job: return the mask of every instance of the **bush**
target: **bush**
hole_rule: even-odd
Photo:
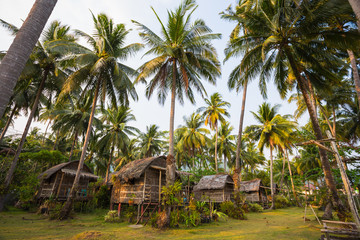
[[[106,214],[104,218],[105,222],[109,222],[112,223],[116,222],[120,222],[120,217],[119,219],[118,214],[116,210],[112,210],[110,211]]]
[[[107,209],[109,208],[109,206],[111,194],[109,187],[105,185],[102,185],[96,193],[95,192],[94,198],[96,202],[97,207]]]
[[[285,197],[281,195],[279,195],[275,197],[275,208],[279,209],[280,208],[285,208],[291,206],[291,204],[289,200]]]
[[[55,208],[49,209],[49,219],[52,220],[59,219],[61,210],[63,206],[64,205],[60,203],[56,203],[54,207]]]
[[[243,220],[246,219],[244,210],[240,207],[239,206],[235,206],[233,202],[229,201],[225,201],[220,204],[220,208],[221,212],[225,213],[227,215],[232,218],[237,219]]]
[[[91,199],[90,201],[83,201],[85,202],[80,201],[74,202],[74,211],[80,213],[91,213],[95,210],[97,206],[96,201],[95,199]]]
[[[256,203],[248,203],[248,208],[250,212],[261,212],[263,211],[263,207],[260,205]]]
[[[157,222],[159,218],[159,213],[157,212],[155,212],[152,216],[149,221],[150,225],[155,228],[158,228]]]
[[[129,223],[132,223],[134,220],[135,215],[136,217],[137,211],[137,210],[135,206],[128,206],[125,210],[124,212],[126,213],[124,214],[126,218],[127,218]]]

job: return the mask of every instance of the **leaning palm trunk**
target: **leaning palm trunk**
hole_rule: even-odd
[[[320,159],[322,164],[322,167],[326,184],[330,192],[332,203],[335,208],[338,212],[338,217],[339,215],[340,220],[344,221],[346,216],[346,210],[341,200],[338,195],[335,183],[331,170],[330,164],[325,149],[319,148]],[[323,138],[321,130],[315,111],[313,104],[312,106],[311,100],[309,96],[307,87],[305,79],[303,79],[292,56],[293,55],[288,54],[289,63],[293,71],[298,83],[298,85],[302,93],[309,113],[310,119],[312,123],[313,129],[317,140],[322,140]]]
[[[283,163],[281,175],[280,188],[280,192],[282,192],[283,188],[284,175],[285,169],[285,159],[286,161],[285,151],[283,147]]]
[[[76,129],[75,133],[71,149],[69,156],[69,163],[71,161],[73,153],[77,139],[78,135],[78,131]]]
[[[352,50],[347,50],[349,56],[352,69],[353,79],[354,79],[355,89],[357,94],[359,107],[360,109],[360,79],[358,70],[355,56]]]
[[[360,1],[358,0],[348,0],[355,14],[357,19],[357,24],[359,32],[360,30]]]
[[[109,177],[110,167],[112,162],[112,158],[114,149],[114,145],[111,149],[109,160],[108,165],[107,163],[106,178],[105,176],[106,185],[109,181]]]
[[[76,196],[77,191],[80,178],[80,174],[82,170],[86,155],[86,152],[90,137],[91,134],[92,124],[94,117],[95,109],[101,81],[101,78],[98,80],[94,96],[94,98],[92,106],[92,110],[91,112],[89,121],[86,135],[83,147],[82,152],[79,163],[74,181],[66,202],[61,210],[59,215],[59,219],[62,220],[68,218],[69,215],[71,211],[73,202]]]
[[[224,155],[224,172],[227,173],[227,167],[226,164],[227,166],[227,161],[225,153]]]
[[[2,211],[4,206],[5,196],[6,195],[8,190],[14,173],[16,168],[19,157],[26,139],[27,134],[28,132],[34,116],[37,109],[41,94],[44,87],[47,76],[49,72],[50,71],[46,70],[45,71],[40,84],[32,109],[23,133],[22,137],[15,154],[11,165],[8,171],[3,185],[3,189],[4,189],[0,196],[0,211]]]
[[[215,128],[216,132],[215,143],[215,165],[216,173],[218,173],[218,166],[217,155],[217,151],[218,135],[218,127],[216,123]]]
[[[241,110],[239,126],[239,130],[238,135],[236,153],[236,162],[235,160],[237,175],[238,176],[235,182],[238,183],[236,187],[236,189],[239,189],[241,180],[241,175],[242,167],[240,162],[240,158],[242,141],[243,121],[244,121],[245,107],[246,100],[247,88],[248,81],[245,81],[243,89],[243,93]]]
[[[270,150],[270,182],[271,194],[271,198],[272,202],[271,207],[270,209],[274,210],[275,208],[275,198],[273,178],[273,153],[272,155],[273,147],[271,143]]]
[[[0,66],[0,118],[2,117],[6,107],[8,104],[14,88],[21,73],[43,29],[57,2],[57,0],[36,0],[27,18],[20,29],[5,56],[2,60]]]
[[[13,117],[17,109],[17,106],[15,105],[7,121],[5,126],[4,127],[0,137],[0,145],[8,129],[8,127],[9,127]]]
[[[286,155],[286,157],[288,165],[289,172],[292,188],[293,194],[298,206],[301,207],[302,207],[300,201],[299,201],[296,193],[294,184],[293,179],[291,167],[289,157],[287,152],[285,152],[286,150],[284,151],[284,155]]]

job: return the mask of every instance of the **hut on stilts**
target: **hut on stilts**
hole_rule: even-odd
[[[199,183],[193,188],[194,198],[197,201],[209,201],[215,203],[220,203],[225,201],[229,201],[233,199],[234,187],[234,182],[231,176],[226,174],[220,174],[216,175],[203,176],[200,180]]]
[[[79,161],[72,161],[70,162],[62,163],[52,167],[48,169],[44,172],[39,175],[38,178],[41,179],[40,187],[38,191],[37,198],[40,201],[52,197],[59,201],[65,201],[70,191],[74,181],[78,167]],[[98,176],[94,175],[91,170],[88,166],[84,164],[82,169],[80,173],[80,179],[79,184],[78,191],[76,195],[75,201],[86,201],[92,197],[89,193],[89,183],[98,181]]]
[[[268,200],[267,199],[267,195],[264,187],[261,181],[261,179],[256,178],[256,179],[245,181],[240,182],[240,191],[245,193],[246,199],[247,200],[245,201],[258,203],[262,205],[267,204]]]
[[[138,205],[138,221],[141,220],[145,212],[152,210],[150,214],[154,211],[159,208],[161,200],[161,190],[163,186],[166,186],[166,156],[160,156],[158,157],[151,157],[133,161],[127,164],[118,171],[111,174],[111,180],[112,186],[110,208],[113,209],[116,205],[118,209],[118,214],[120,217],[121,211],[121,204],[127,204],[131,205],[134,204]],[[188,174],[186,173],[177,171],[177,177],[180,174]],[[189,194],[188,190],[187,194]]]

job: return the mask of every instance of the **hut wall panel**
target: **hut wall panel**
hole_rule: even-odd
[[[259,193],[257,192],[247,192],[246,195],[246,200],[250,202],[259,202],[260,200]]]
[[[213,202],[223,202],[223,189],[219,189],[221,190],[203,190],[194,192],[194,196],[195,200],[200,201],[209,201],[209,199]]]
[[[133,199],[135,204],[141,203],[143,199],[143,189],[144,185],[143,180],[138,180],[133,183],[134,184],[126,183],[120,183],[119,181],[115,182],[114,186],[113,187],[111,201],[114,203],[128,203],[130,199]],[[133,193],[135,196],[134,198],[132,195]]]

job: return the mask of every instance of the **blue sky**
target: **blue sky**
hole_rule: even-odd
[[[130,20],[135,20],[146,25],[158,34],[160,29],[156,18],[150,7],[153,7],[165,23],[167,19],[167,9],[175,9],[179,4],[180,0],[127,0],[123,1],[115,0],[75,0],[59,0],[48,23],[53,20],[59,20],[64,24],[70,25],[72,29],[78,29],[91,34],[93,28],[90,10],[95,14],[104,13],[113,18],[115,23],[125,23],[127,28],[134,29],[129,35],[127,43],[141,42],[136,27]],[[224,58],[223,50],[226,46],[230,34],[235,25],[221,19],[219,13],[231,5],[235,5],[235,0],[197,0],[198,7],[193,16],[193,21],[197,18],[203,19],[213,32],[222,34],[222,39],[214,41],[221,63]],[[147,99],[144,92],[145,86],[141,84],[137,86],[139,102],[131,102],[130,106],[137,120],[131,124],[143,132],[149,124],[159,125],[162,130],[168,130],[169,126],[170,104],[170,99],[167,100],[164,106],[159,105],[156,98]],[[222,75],[215,86],[204,83],[209,97],[213,92],[219,92],[225,100],[231,103],[229,111],[231,115],[229,120],[234,128],[234,135],[238,130],[242,93],[230,92],[227,87],[227,80],[230,72],[241,59],[232,59],[222,65]],[[19,0],[3,1],[0,10],[0,18],[19,27],[26,17],[34,2],[29,0]],[[249,85],[245,119],[245,126],[256,123],[250,111],[257,111],[259,105],[264,101],[258,89],[257,78]],[[198,94],[196,100],[196,106],[187,101],[181,106],[177,101],[175,111],[175,127],[183,123],[183,116],[188,116],[199,107],[205,104]],[[285,101],[281,100],[270,78],[268,86],[268,100],[272,105],[281,103],[280,114],[293,114],[296,108],[295,104],[289,104]],[[0,51],[6,51],[12,42],[12,36],[4,29],[0,27]],[[147,57],[142,58],[144,51],[125,62],[136,69],[149,58]],[[26,123],[26,118],[21,117],[16,120],[14,128],[8,133],[21,133]],[[31,127],[36,126],[45,129],[44,124],[34,122]],[[301,121],[302,125],[307,117]]]

